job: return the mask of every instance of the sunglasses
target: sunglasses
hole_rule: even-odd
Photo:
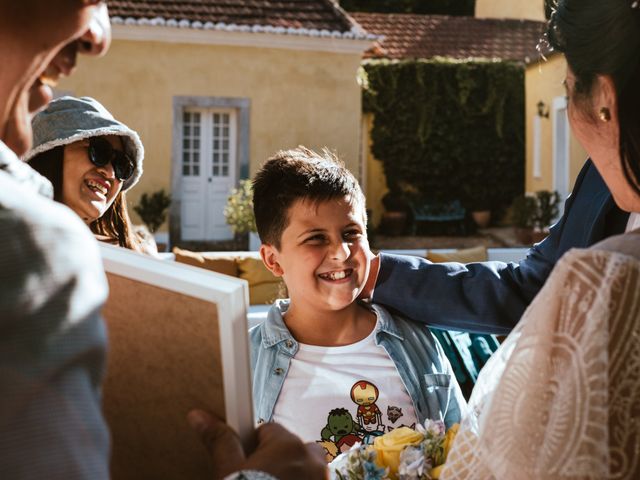
[[[116,178],[121,181],[125,181],[133,175],[136,166],[130,156],[123,152],[114,148],[108,140],[98,137],[93,137],[89,139],[88,155],[91,162],[98,167],[104,167],[111,162]]]

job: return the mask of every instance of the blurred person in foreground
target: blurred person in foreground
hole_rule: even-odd
[[[24,0],[20,2],[1,0],[0,5],[0,55],[3,65],[0,75],[0,275],[0,458],[2,478],[31,479],[100,479],[109,477],[109,434],[100,410],[99,388],[104,366],[106,338],[100,310],[107,296],[107,286],[96,243],[89,230],[72,210],[51,200],[53,193],[51,183],[17,158],[30,148],[32,140],[31,117],[52,99],[51,85],[72,72],[79,52],[101,55],[109,48],[110,26],[105,2],[93,0]],[[233,431],[201,410],[190,412],[189,421],[201,436],[211,454],[218,477],[237,471],[231,478],[325,478],[326,471],[321,450],[308,448],[296,437],[277,425],[268,425],[257,430],[257,448],[247,459]],[[288,451],[289,456],[274,462],[276,452]]]

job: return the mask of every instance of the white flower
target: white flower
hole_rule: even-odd
[[[401,452],[398,473],[400,480],[420,480],[423,476],[425,470],[430,469],[431,465],[427,462],[425,462],[425,456],[421,446],[408,446]]]

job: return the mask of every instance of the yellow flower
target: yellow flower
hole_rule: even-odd
[[[440,465],[440,466],[435,467],[430,470],[430,477],[435,480],[437,480],[439,479],[443,469],[444,465]]]
[[[375,438],[372,448],[376,453],[376,463],[382,467],[388,467],[393,479],[397,475],[401,451],[408,445],[418,445],[423,440],[424,436],[409,427],[399,427],[384,435]]]
[[[454,423],[456,424],[452,425],[446,433],[443,445],[444,451],[444,460],[445,462],[453,444],[456,436],[460,427],[459,423]]]
[[[436,480],[439,479],[447,459],[449,453],[453,445],[456,436],[460,426],[457,422],[446,432],[443,444],[443,449],[444,463],[435,467],[431,469],[430,474],[431,478]]]

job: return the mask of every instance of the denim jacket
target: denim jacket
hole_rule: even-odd
[[[466,410],[466,403],[453,374],[452,369],[440,345],[425,326],[390,313],[379,305],[369,305],[378,318],[375,329],[375,344],[382,346],[393,362],[412,401],[419,422],[423,423],[426,419],[443,420],[447,428],[459,421]],[[270,421],[292,359],[298,350],[298,344],[285,325],[282,316],[289,306],[289,300],[278,300],[269,310],[267,318],[263,323],[252,328],[249,333],[252,358],[254,413],[258,423]]]

